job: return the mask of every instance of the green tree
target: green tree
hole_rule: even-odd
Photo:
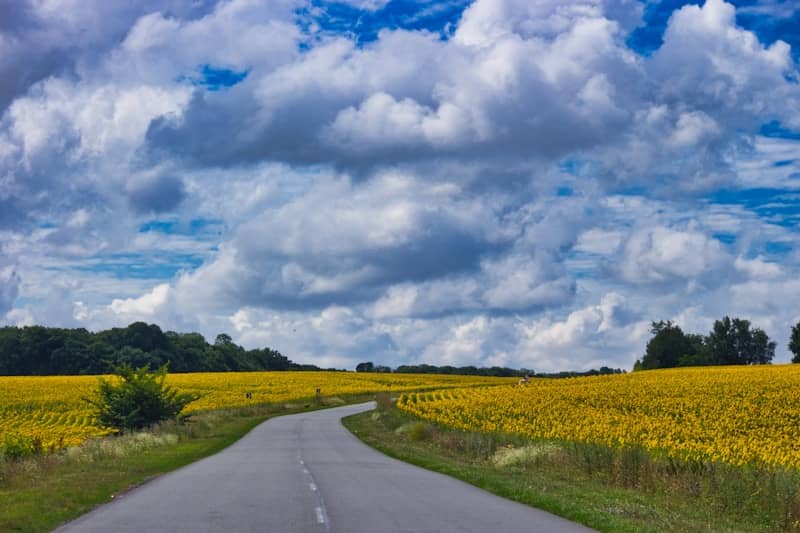
[[[735,365],[766,364],[771,362],[774,356],[776,344],[772,342],[764,331],[758,328],[751,329],[751,323],[747,320],[725,316],[723,319],[715,321],[712,331],[708,335],[706,343],[711,364]]]
[[[9,327],[0,328],[0,375],[19,375],[24,373],[22,366],[20,332],[18,327]]]
[[[687,362],[687,356],[694,356],[696,348],[692,338],[686,335],[679,326],[670,321],[658,321],[651,324],[651,332],[653,336],[647,344],[645,354],[640,361],[637,361],[634,368],[638,370],[644,370],[660,368],[669,368],[678,366],[682,361]]]
[[[234,343],[230,335],[223,333],[219,333],[216,337],[213,349],[216,353],[215,358],[223,365],[221,370],[232,371],[242,371],[255,370],[247,359],[245,350],[240,346]]]
[[[198,333],[190,333],[182,334],[170,331],[165,333],[172,351],[172,355],[170,358],[170,370],[173,372],[181,372],[196,371],[202,369],[202,363],[204,351],[208,345],[204,337]]]
[[[370,372],[374,371],[374,363],[372,362],[360,362],[356,367],[356,372]]]
[[[200,397],[196,395],[178,392],[164,383],[168,372],[166,364],[152,373],[147,366],[135,369],[128,364],[124,364],[116,369],[117,380],[113,381],[100,378],[97,393],[98,399],[87,398],[86,401],[94,406],[97,419],[100,424],[120,430],[127,430],[143,428],[165,420],[176,418],[186,405]]]
[[[800,321],[792,327],[791,335],[789,345],[788,344],[789,350],[795,355],[792,359],[792,363],[800,363]]]
[[[685,354],[680,357],[678,361],[678,366],[703,366],[712,365],[706,344],[706,337],[700,334],[690,334],[685,335],[692,348]]]
[[[22,327],[0,327],[0,375],[100,374],[113,372],[116,367],[126,363],[136,368],[148,365],[152,369],[168,363],[172,372],[247,370],[319,370],[317,366],[296,364],[275,350],[267,348],[247,351],[233,342],[229,335],[220,334],[211,345],[198,333],[181,334],[173,332],[163,332],[158,325],[135,322],[124,328],[115,328],[95,333],[82,329],[67,329],[36,326]]]

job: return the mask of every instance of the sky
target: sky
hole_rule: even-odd
[[[787,362],[789,329],[800,320],[800,1],[740,1],[614,0],[271,0],[108,2],[104,0],[0,0],[0,324],[106,329],[141,320],[181,332],[198,331],[210,339],[222,331],[247,348],[270,346],[298,362],[353,369],[357,363],[507,366],[543,372],[604,366],[628,368],[644,353],[652,320],[673,320],[687,332],[707,333],[715,320],[727,315],[748,319],[777,342],[775,362]]]

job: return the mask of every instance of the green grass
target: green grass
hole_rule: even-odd
[[[663,465],[633,452],[618,452],[564,443],[533,444],[517,437],[470,433],[451,430],[423,422],[393,408],[385,408],[344,418],[344,425],[365,443],[395,458],[460,479],[494,493],[553,513],[601,531],[614,532],[766,531],[797,530],[797,476],[749,471],[744,469],[709,467],[699,472],[691,465]]]
[[[112,499],[117,495],[150,479],[222,450],[246,434],[257,425],[271,417],[372,400],[372,395],[359,395],[343,399],[333,398],[320,402],[309,400],[280,405],[267,405],[198,414],[185,423],[165,423],[147,432],[87,442],[82,446],[56,453],[24,458],[19,460],[0,460],[0,532],[49,532],[60,524],[75,518]]]

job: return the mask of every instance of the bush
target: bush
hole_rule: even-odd
[[[432,432],[430,427],[426,424],[422,422],[415,422],[409,427],[408,434],[411,441],[417,442],[421,441],[426,440],[430,437]]]
[[[376,406],[377,410],[385,412],[391,410],[394,405],[392,401],[391,394],[388,392],[378,392],[375,396]]]
[[[100,424],[120,430],[130,430],[143,428],[165,420],[176,418],[186,405],[199,398],[199,396],[175,391],[172,387],[165,385],[167,366],[163,366],[151,373],[148,366],[136,369],[126,364],[117,368],[115,372],[119,379],[112,381],[100,378],[97,392],[99,399],[85,399],[96,408],[95,416]]]
[[[18,435],[10,434],[5,436],[3,441],[0,444],[0,459],[8,459],[15,460],[36,455],[41,455],[44,450],[41,437],[25,437]]]

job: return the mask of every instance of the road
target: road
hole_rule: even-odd
[[[57,530],[58,533],[115,532],[147,533],[160,532],[299,532],[303,533],[454,532],[494,533],[517,532],[580,532],[589,530],[559,517],[498,497],[455,479],[392,459],[364,445],[340,424],[341,417],[370,409],[372,404],[362,404],[269,419],[224,451],[153,480]]]

